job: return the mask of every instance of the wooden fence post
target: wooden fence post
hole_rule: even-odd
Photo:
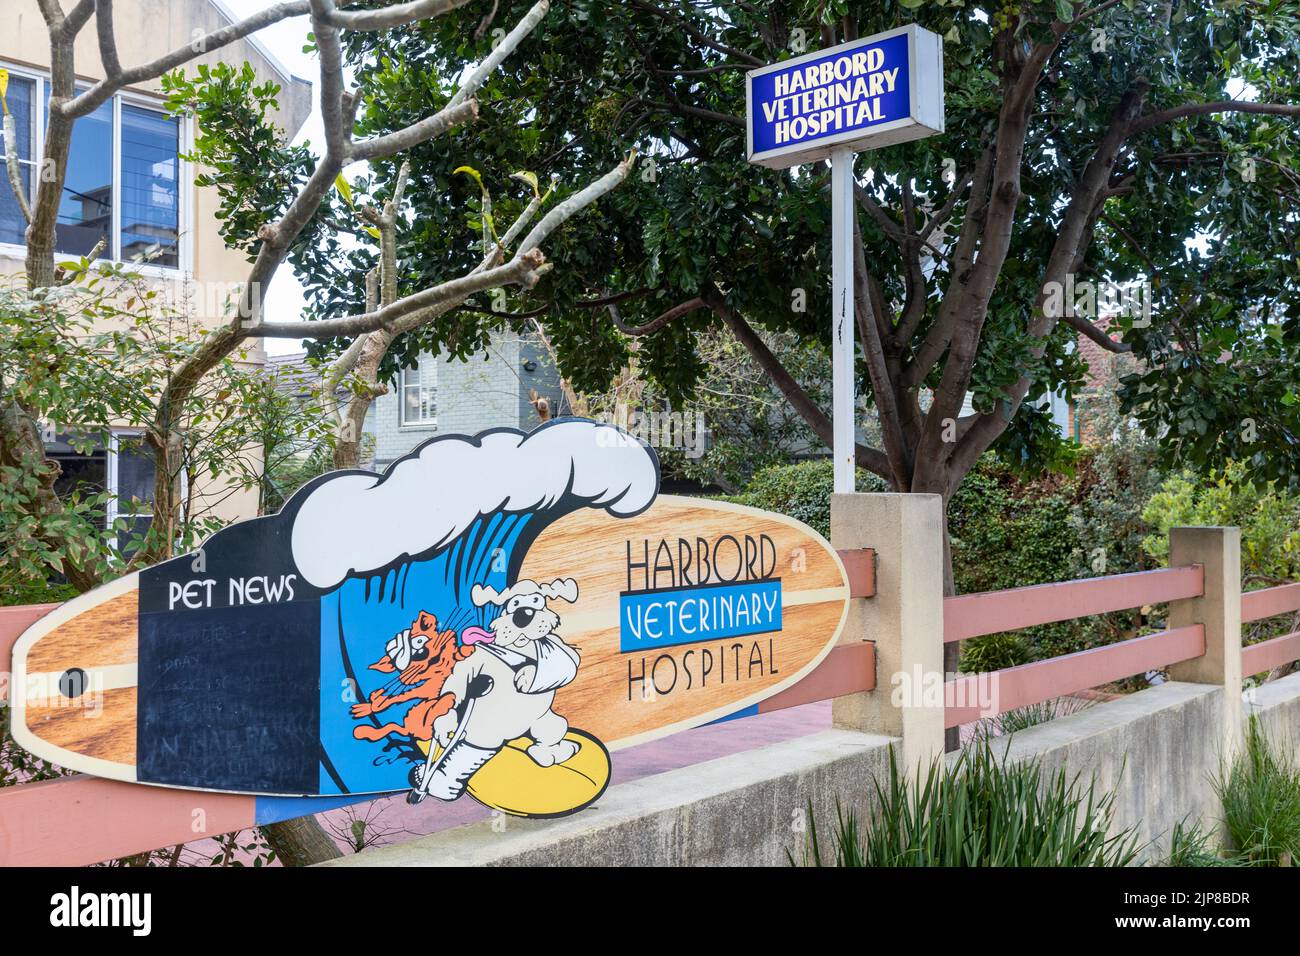
[[[1233,527],[1179,527],[1169,530],[1169,567],[1201,564],[1204,572],[1203,595],[1171,602],[1169,620],[1170,628],[1199,624],[1204,625],[1205,651],[1203,656],[1172,665],[1169,673],[1172,680],[1220,685],[1224,688],[1222,754],[1228,760],[1237,752],[1242,739],[1241,596],[1240,529]]]
[[[834,699],[834,724],[838,727],[902,738],[901,766],[911,773],[942,755],[944,748],[943,587],[942,503],[939,495],[846,493],[831,495],[831,541],[839,549],[873,547],[877,553],[876,592],[873,598],[853,599],[840,643],[875,642],[877,678],[875,690]]]

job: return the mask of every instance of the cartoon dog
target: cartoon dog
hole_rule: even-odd
[[[434,720],[452,710],[456,699],[444,690],[444,683],[456,664],[471,655],[472,647],[457,647],[455,631],[449,630],[438,632],[437,617],[423,610],[410,627],[400,632],[388,642],[385,654],[368,668],[383,673],[398,673],[398,678],[387,686],[371,693],[367,701],[352,705],[351,714],[357,720],[383,712],[394,705],[412,700],[422,701],[408,710],[401,723],[390,722],[379,726],[364,725],[354,728],[354,738],[377,742],[391,733],[402,734],[417,740],[432,740]]]
[[[569,723],[551,709],[556,690],[576,679],[580,660],[578,652],[564,642],[556,632],[561,619],[547,604],[547,598],[576,602],[579,588],[572,578],[544,584],[522,579],[502,592],[477,584],[470,593],[475,606],[495,605],[501,608],[488,633],[477,629],[475,651],[454,666],[442,689],[463,705],[472,686],[481,689],[462,733],[457,734],[461,713],[450,709],[433,719],[434,739],[448,751],[437,765],[427,791],[442,800],[455,800],[464,790],[470,777],[508,742],[525,735],[534,741],[526,752],[542,768],[565,762],[577,753],[578,745],[566,738]]]

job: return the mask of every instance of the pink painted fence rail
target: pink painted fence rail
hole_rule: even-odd
[[[944,601],[944,639],[947,643],[995,633],[1200,596],[1204,587],[1203,568],[1194,565],[951,597]],[[997,671],[998,695],[995,713],[1002,713],[1201,656],[1206,651],[1203,627],[1197,625],[1168,630],[1110,645]],[[1242,675],[1257,674],[1300,659],[1300,630],[1242,648]],[[1244,593],[1241,599],[1241,621],[1245,623],[1300,610],[1300,582]],[[988,680],[990,675],[970,675],[949,682],[945,726],[954,727],[991,714],[969,701],[978,700],[979,680]]]
[[[1197,625],[1168,630],[1114,644],[1001,670],[989,675],[969,675],[946,684],[945,727],[952,728],[968,722],[1036,704],[1205,654],[1204,628]],[[1193,565],[951,597],[944,601],[944,643],[996,633],[1199,596],[1205,592],[1202,566]],[[993,678],[997,680],[994,700],[981,700],[980,690]]]
[[[1203,593],[1203,569],[1198,565],[1067,581],[1000,591],[984,592],[947,598],[944,603],[944,642],[951,642],[994,633],[1068,620],[1174,600],[1199,596]]]
[[[1242,675],[1258,674],[1300,659],[1300,631],[1296,631],[1243,647],[1242,655]],[[1244,593],[1242,597],[1242,622],[1246,623],[1300,610],[1300,582]]]
[[[1167,630],[1114,644],[997,671],[996,713],[1004,713],[1203,655],[1205,650],[1204,627],[1199,624]],[[975,703],[948,707],[945,711],[945,727],[952,728],[991,715]],[[951,682],[951,699],[959,702],[979,699],[979,675],[970,675]]]

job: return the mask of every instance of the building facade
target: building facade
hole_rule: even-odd
[[[472,435],[490,428],[506,426],[527,431],[542,422],[534,396],[544,401],[552,416],[565,415],[558,373],[548,353],[534,335],[506,332],[494,336],[486,351],[468,361],[425,356],[413,368],[404,369],[386,393],[374,401],[364,429],[373,436],[373,468],[382,469],[423,442],[440,434]]]

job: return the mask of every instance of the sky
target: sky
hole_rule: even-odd
[[[315,82],[317,75],[315,56],[302,51],[310,27],[309,19],[305,16],[282,21],[258,32],[255,36],[277,60],[292,73]],[[276,321],[291,321],[299,318],[305,302],[302,287],[286,263],[280,268],[267,291],[266,308],[268,319]],[[295,138],[295,142],[309,140],[316,145],[323,141],[323,129],[317,104],[311,115]],[[265,0],[222,0],[232,13],[242,18],[274,4]],[[285,339],[265,339],[267,354],[278,355],[302,351],[300,341]]]

